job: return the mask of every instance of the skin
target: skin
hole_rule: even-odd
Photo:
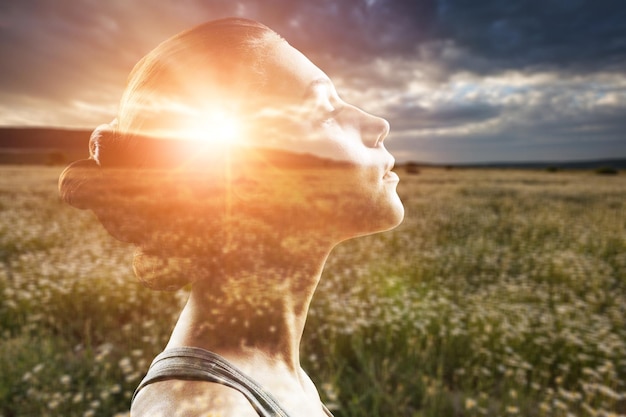
[[[221,277],[198,281],[193,285],[189,299],[180,316],[167,347],[196,346],[221,355],[270,392],[291,416],[325,417],[316,387],[300,366],[300,345],[309,306],[331,248],[343,240],[392,228],[401,222],[404,211],[396,191],[397,176],[389,172],[395,162],[382,143],[390,129],[387,122],[343,101],[337,94],[330,79],[302,54],[284,41],[273,46],[267,59],[268,73],[272,75],[267,84],[273,104],[287,110],[280,121],[273,120],[280,128],[280,137],[273,138],[281,149],[292,150],[350,163],[351,167],[339,181],[347,183],[355,199],[354,205],[362,208],[367,215],[353,221],[344,221],[345,214],[330,218],[331,227],[320,231],[305,229],[297,235],[285,230],[282,239],[296,238],[310,244],[300,245],[300,249],[276,247],[271,257],[261,257],[252,264],[229,264]],[[141,390],[130,413],[135,417],[182,416],[220,416],[255,417],[256,413],[245,398],[235,390],[213,383],[185,381],[162,381]],[[278,262],[277,259],[296,259],[298,262]],[[232,324],[224,318],[237,318]],[[234,297],[237,302],[224,301]],[[260,306],[272,306],[265,310]]]

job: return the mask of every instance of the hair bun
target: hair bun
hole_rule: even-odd
[[[89,151],[90,155],[89,159],[85,159],[74,162],[67,167],[60,176],[58,184],[59,193],[62,200],[75,207],[81,209],[90,209],[92,205],[91,202],[93,180],[100,177],[101,173],[99,169],[101,165],[102,149],[112,148],[111,144],[116,144],[116,135],[117,121],[113,120],[111,123],[99,125],[91,134],[89,144]]]
[[[77,161],[67,166],[60,176],[58,184],[59,193],[62,200],[75,207],[81,209],[87,209],[91,208],[89,203],[90,201],[89,195],[91,194],[89,191],[90,185],[95,175],[99,175],[99,166],[95,159],[90,158]]]

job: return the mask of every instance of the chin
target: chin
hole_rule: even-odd
[[[390,221],[391,225],[387,230],[392,229],[400,225],[404,219],[405,212],[404,207],[399,197],[395,197],[397,201],[394,202],[392,210],[393,214],[389,216],[393,219]]]
[[[404,218],[404,207],[399,197],[396,194],[385,201],[384,204],[374,204],[369,206],[367,210],[356,210],[352,212],[352,220],[344,219],[343,226],[350,225],[350,230],[345,230],[347,233],[342,240],[346,240],[354,238],[373,234],[388,231],[396,227],[401,224]]]
[[[402,223],[404,216],[405,211],[402,203],[399,197],[396,194],[392,199],[385,214],[381,216],[380,220],[382,224],[381,229],[373,232],[373,233],[385,231],[393,229]]]

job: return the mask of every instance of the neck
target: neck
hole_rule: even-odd
[[[310,303],[320,278],[324,263],[330,251],[330,244],[313,249],[310,245],[299,253],[295,253],[293,248],[272,248],[269,254],[265,249],[261,257],[250,262],[238,258],[232,262],[224,261],[223,270],[218,275],[199,280],[193,285],[189,299],[173,331],[168,347],[189,346],[199,347],[219,354],[235,362],[264,360],[285,366],[294,373],[300,370],[299,349]]]

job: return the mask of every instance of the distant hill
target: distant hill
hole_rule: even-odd
[[[581,169],[585,170],[592,169],[596,169],[605,167],[609,167],[621,170],[626,169],[626,158],[617,158],[613,159],[601,159],[591,160],[569,161],[532,162],[516,163],[511,163],[491,164],[496,165],[501,168],[505,168],[508,166],[512,166],[516,168],[541,169],[546,169],[550,168],[557,169]]]
[[[62,165],[75,160],[88,157],[88,146],[91,130],[73,130],[57,128],[20,128],[0,127],[0,164],[51,164]],[[425,162],[414,162],[398,163],[397,166],[411,164],[416,167],[425,167],[430,166],[437,167],[521,169],[597,169],[603,167],[609,167],[619,170],[626,170],[626,158],[616,158],[614,159],[606,159],[571,161],[523,162],[498,162],[451,164],[436,164]],[[304,165],[319,166],[317,161],[313,161],[310,154],[297,163]],[[272,156],[281,160],[286,160],[279,152]],[[289,158],[294,158],[292,154]]]
[[[0,150],[11,149],[36,149],[59,150],[87,150],[90,136],[90,132],[86,130],[72,130],[48,128],[0,128]]]
[[[88,157],[88,147],[90,131],[84,130],[72,130],[52,128],[0,128],[0,164],[34,164],[63,165],[71,161]]]
[[[88,147],[91,132],[86,130],[70,130],[49,128],[0,128],[0,164],[30,164],[63,165],[89,156]],[[310,154],[295,154],[290,152],[273,149],[258,148],[256,154],[256,160],[248,160],[247,164],[268,164],[278,167],[291,169],[336,168],[345,166],[345,163],[315,156]],[[159,139],[150,145],[152,159],[159,160],[158,158],[169,159],[177,152],[192,154],[196,149],[192,143],[186,143],[187,149],[179,141],[168,139]]]
[[[616,158],[612,159],[600,159],[586,160],[564,161],[549,161],[529,162],[525,161],[515,162],[493,162],[471,163],[445,164],[436,164],[425,162],[408,162],[396,164],[398,166],[405,166],[409,165],[417,168],[422,167],[470,168],[486,168],[509,169],[522,169],[579,170],[590,170],[609,167],[619,170],[626,170],[626,158]]]

